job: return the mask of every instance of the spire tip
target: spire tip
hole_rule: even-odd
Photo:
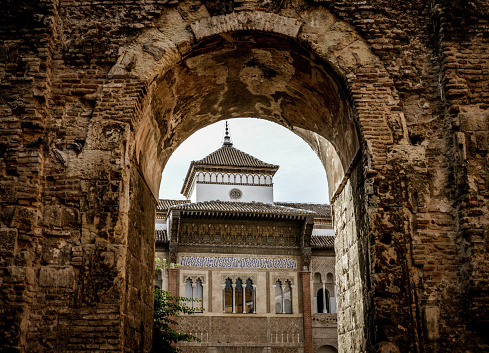
[[[224,139],[223,146],[232,146],[233,144],[232,145],[229,129],[229,124],[227,120],[226,119],[225,126],[225,134]]]

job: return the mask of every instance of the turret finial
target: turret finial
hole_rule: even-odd
[[[231,143],[231,138],[229,130],[229,126],[228,121],[226,121],[225,134],[224,139],[223,146],[229,146],[229,147],[233,145],[232,141]]]

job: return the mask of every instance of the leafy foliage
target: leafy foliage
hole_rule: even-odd
[[[187,306],[185,302],[190,300],[187,298],[170,296],[169,292],[155,288],[154,305],[154,327],[152,352],[155,353],[171,352],[169,353],[179,352],[180,350],[174,346],[174,343],[182,341],[191,342],[189,341],[195,340],[200,341],[199,339],[189,334],[182,333],[178,333],[175,329],[178,324],[176,319],[181,313],[188,314],[193,314],[196,310]]]

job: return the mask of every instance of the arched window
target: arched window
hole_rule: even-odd
[[[251,279],[243,280],[239,278],[233,284],[231,279],[228,278],[223,286],[223,311],[226,313],[238,313],[242,314],[249,313],[255,313],[256,303],[256,298],[255,287],[253,284]]]
[[[202,281],[199,279],[197,279],[195,284],[194,295],[194,299],[193,306],[196,310],[196,312],[202,312],[203,310],[203,290]]]
[[[192,308],[196,309],[196,312],[202,312],[203,306],[203,288],[201,279],[197,279],[194,283],[191,278],[187,278],[185,285],[185,298],[187,298],[186,305]]]
[[[315,272],[317,273],[314,273],[314,283],[321,283],[321,274],[319,272]]]
[[[242,281],[241,279],[237,279],[236,281],[235,292],[235,312],[239,313],[243,313],[243,293],[244,295]]]
[[[252,281],[249,278],[246,282],[245,295],[245,307],[244,312],[249,313],[255,313],[255,309],[254,300],[255,296],[254,295],[254,290]]]
[[[193,297],[193,292],[192,281],[189,277],[186,281],[185,288],[185,298],[192,299]],[[186,303],[187,306],[192,307],[192,302],[191,300],[187,300]]]
[[[283,313],[283,309],[282,300],[283,296],[282,295],[282,284],[280,280],[277,280],[275,284],[275,312],[276,314],[280,314]]]
[[[317,291],[317,313],[328,313],[330,312],[329,305],[330,300],[329,299],[329,292],[325,289],[324,292],[322,288]]]
[[[225,283],[224,290],[224,312],[227,313],[232,313],[233,311],[233,289],[231,279],[227,278]]]
[[[293,310],[292,305],[292,287],[289,281],[282,282],[281,280],[277,280],[275,284],[275,312],[278,314],[292,314]]]
[[[331,273],[327,273],[327,278],[326,282],[329,283],[334,283],[334,275]]]
[[[285,284],[284,289],[284,313],[287,314],[292,314],[292,289],[290,284],[291,283],[287,281]]]

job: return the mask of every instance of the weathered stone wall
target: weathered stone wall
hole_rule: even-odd
[[[179,329],[183,332],[190,333],[201,339],[201,342],[181,343],[178,345],[186,352],[192,352],[201,349],[205,352],[220,351],[255,352],[268,352],[270,348],[277,350],[284,349],[288,352],[301,352],[304,345],[302,327],[302,319],[295,317],[280,318],[278,317],[235,317],[240,315],[233,314],[233,317],[225,316],[184,316],[179,319]]]
[[[346,326],[364,323],[351,337],[362,350],[398,349],[403,352],[487,351],[489,271],[487,256],[489,163],[488,158],[489,112],[488,1],[345,1],[341,0],[237,3],[229,1],[86,1],[39,2],[5,3],[0,16],[0,313],[0,345],[16,351],[116,350],[147,351],[149,336],[144,331],[151,305],[149,282],[153,275],[148,255],[152,246],[154,200],[163,166],[175,148],[193,132],[210,123],[232,116],[255,116],[275,121],[285,126],[310,131],[308,142],[321,152],[318,135],[329,140],[336,149],[345,177],[333,196],[338,243],[353,245],[340,249],[346,260],[359,266],[352,279],[338,275],[338,287],[356,283],[341,300],[363,306],[362,320],[339,314],[340,342],[346,342]]]

